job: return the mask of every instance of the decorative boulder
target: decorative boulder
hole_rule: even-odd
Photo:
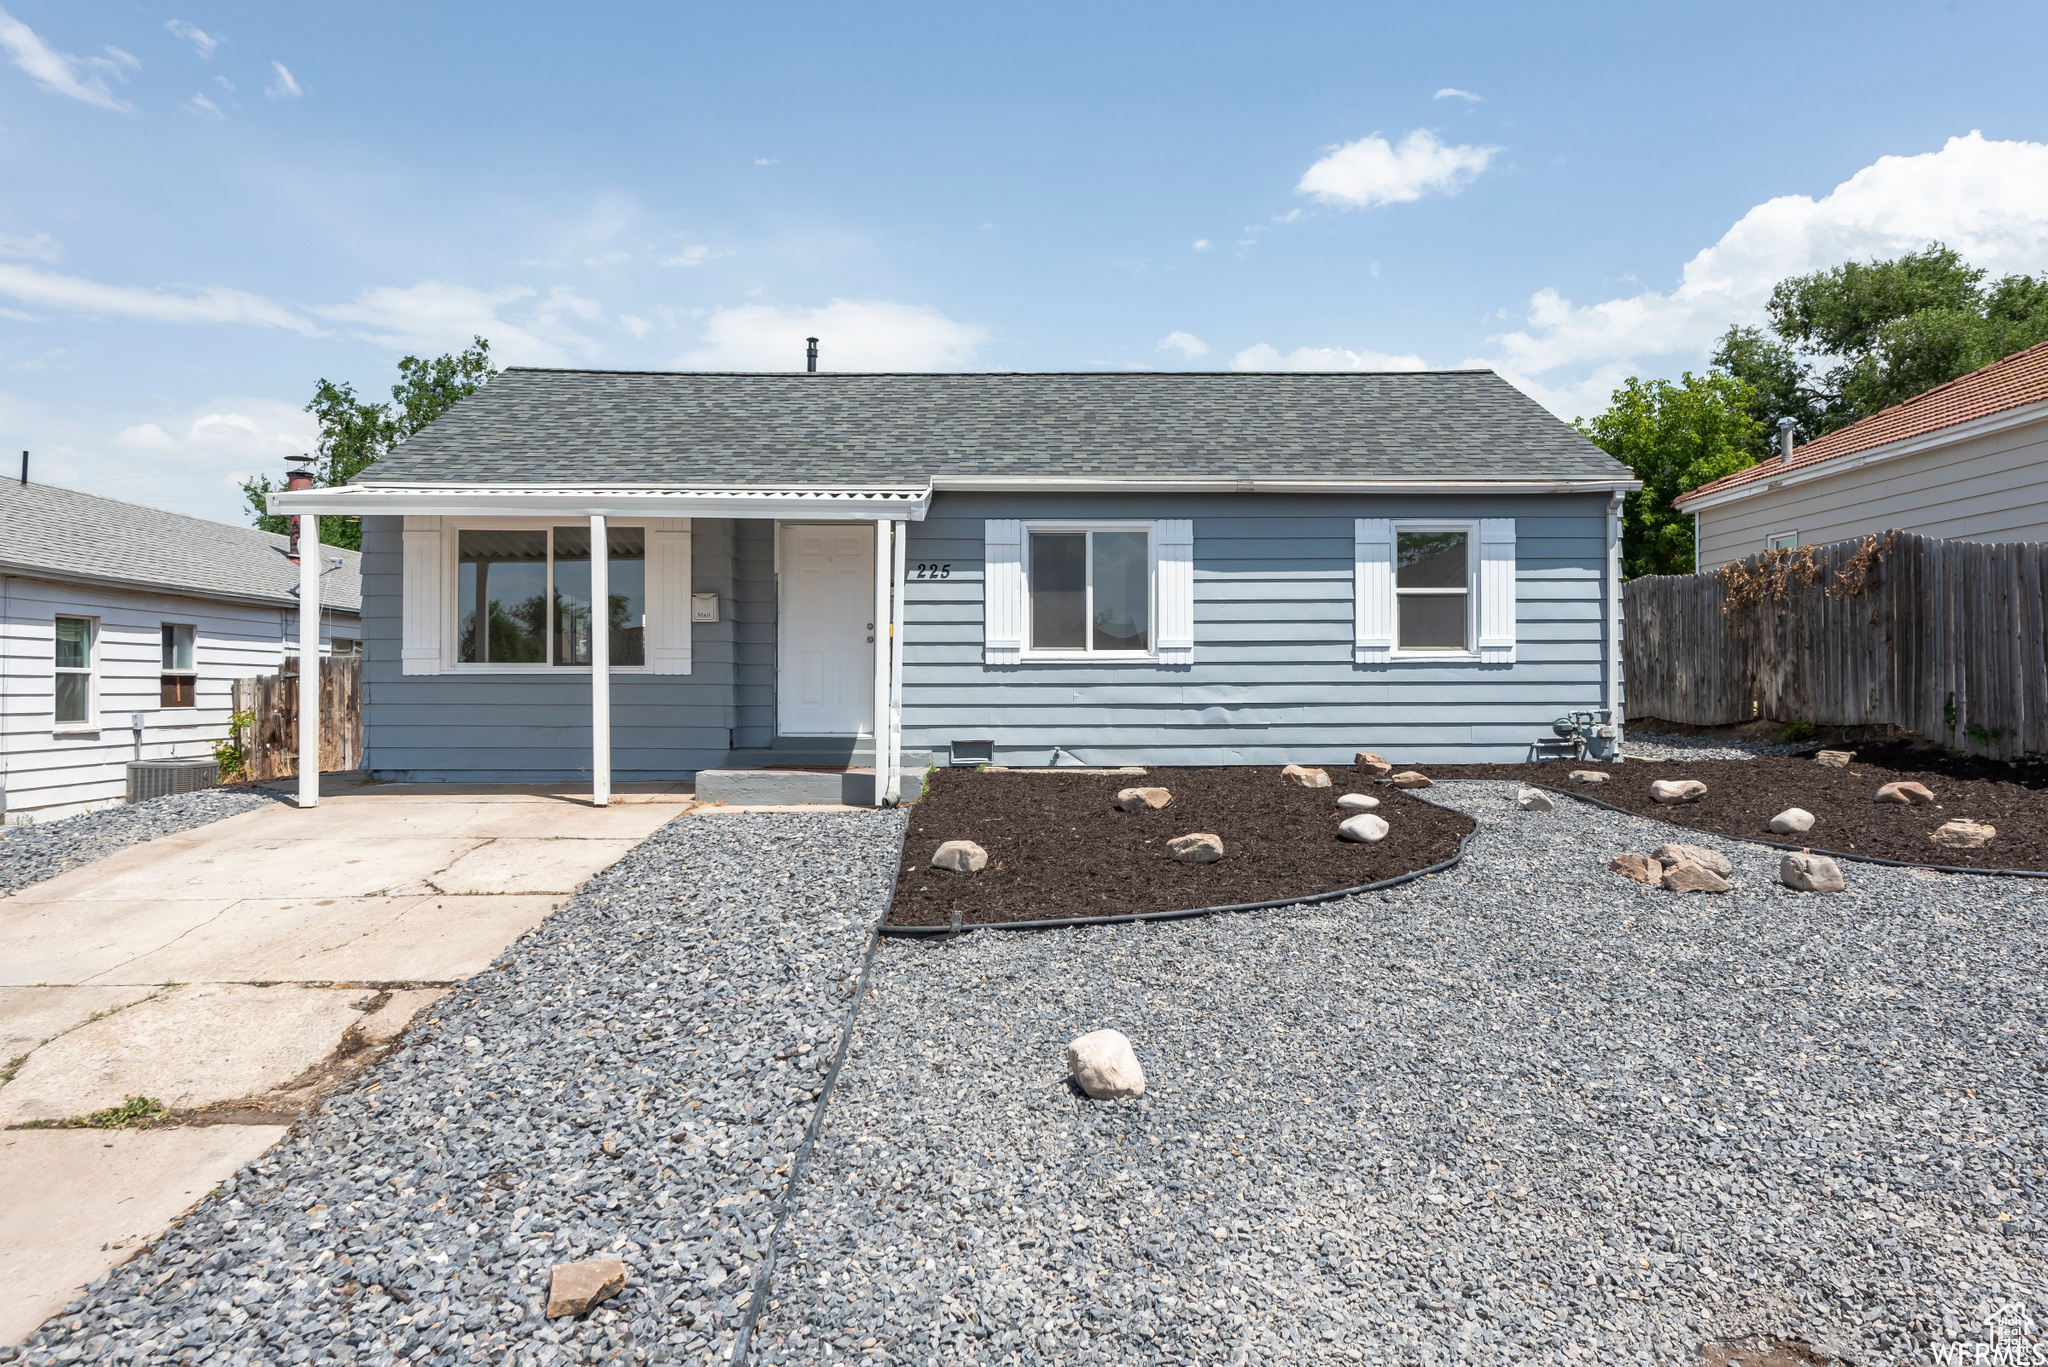
[[[1538,789],[1532,788],[1523,788],[1517,792],[1515,801],[1519,810],[1535,812],[1548,812],[1553,810],[1554,804],[1549,795]]]
[[[1732,864],[1727,857],[1713,850],[1693,844],[1665,843],[1655,848],[1650,854],[1666,867],[1681,863],[1694,863],[1722,875],[1732,874]]]
[[[1207,833],[1194,833],[1174,838],[1168,842],[1167,849],[1170,858],[1180,862],[1197,863],[1215,862],[1223,858],[1223,846],[1219,836]]]
[[[1425,789],[1433,786],[1433,781],[1418,771],[1409,770],[1394,774],[1390,780],[1393,787],[1404,789]]]
[[[984,849],[974,842],[961,840],[942,842],[932,859],[932,867],[953,872],[967,873],[978,872],[986,867],[989,858]]]
[[[1631,852],[1616,855],[1609,864],[1612,871],[1645,884],[1656,885],[1660,881],[1663,871],[1660,861],[1646,855]]]
[[[1964,819],[1955,819],[1947,822],[1929,835],[1938,844],[1953,848],[1975,849],[1983,847],[1996,837],[1996,827],[1990,824]]]
[[[1782,883],[1793,890],[1826,893],[1839,892],[1845,890],[1845,882],[1838,864],[1831,858],[1803,851],[1784,855],[1779,865],[1779,876]]]
[[[1698,780],[1689,779],[1656,780],[1651,783],[1651,797],[1658,803],[1672,805],[1697,801],[1707,793],[1707,785]]]
[[[1370,778],[1383,778],[1390,774],[1393,768],[1392,763],[1380,755],[1370,751],[1357,753],[1355,757],[1355,767],[1366,772]]]
[[[1123,811],[1155,810],[1166,807],[1171,801],[1170,791],[1162,786],[1122,789],[1117,793],[1114,806]]]
[[[1351,817],[1341,822],[1338,831],[1341,839],[1361,843],[1376,843],[1385,838],[1390,828],[1388,822],[1379,816],[1369,813],[1363,813]]]
[[[1284,781],[1307,788],[1327,788],[1332,786],[1332,781],[1324,769],[1291,764],[1282,768],[1281,775]]]
[[[1935,795],[1924,785],[1914,781],[1889,782],[1880,787],[1874,797],[1875,802],[1896,805],[1932,805],[1935,801]]]
[[[1086,1094],[1093,1099],[1126,1099],[1142,1097],[1147,1082],[1129,1039],[1116,1030],[1098,1030],[1076,1038],[1067,1047],[1066,1062],[1074,1079]]]
[[[1828,767],[1845,768],[1855,759],[1855,752],[1842,750],[1820,750],[1815,755],[1815,762]]]
[[[1380,805],[1380,800],[1369,795],[1361,794],[1345,794],[1337,797],[1336,804],[1340,811],[1355,812],[1371,811]]]
[[[1785,810],[1772,817],[1769,822],[1769,829],[1775,833],[1787,835],[1794,834],[1803,834],[1811,829],[1815,821],[1813,814],[1801,808],[1793,807]]]
[[[1612,777],[1607,773],[1599,771],[1577,770],[1570,773],[1568,778],[1572,781],[1584,783],[1605,783]]]
[[[546,1318],[581,1314],[624,1289],[627,1273],[626,1264],[615,1260],[590,1260],[552,1266]]]
[[[1660,881],[1663,889],[1679,892],[1725,893],[1731,890],[1731,884],[1715,871],[1695,863],[1682,862],[1665,868]]]

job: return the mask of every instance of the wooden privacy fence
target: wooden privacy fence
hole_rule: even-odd
[[[251,724],[237,733],[236,742],[246,759],[248,777],[259,782],[298,775],[298,661],[286,660],[283,673],[236,680],[233,688],[234,711],[253,715]],[[354,770],[363,763],[361,658],[343,657],[320,660],[320,766],[323,772]]]
[[[1894,725],[1955,748],[2004,759],[2048,749],[2048,544],[1950,541],[1902,531],[1857,540],[1764,553],[1701,575],[1640,577],[1624,585],[1624,668],[1628,713],[1687,724],[1716,725],[1763,719],[1833,725]]]

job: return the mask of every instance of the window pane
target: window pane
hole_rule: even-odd
[[[61,723],[81,723],[90,720],[90,675],[79,673],[60,673],[55,676],[56,691],[56,722]]]
[[[1030,537],[1031,644],[1036,649],[1083,649],[1085,645],[1085,573],[1086,533],[1032,533]]]
[[[55,663],[58,668],[90,668],[91,623],[86,619],[71,617],[56,617],[55,622]]]
[[[614,666],[639,666],[645,663],[645,621],[644,530],[636,527],[607,528],[610,660]]]
[[[1460,650],[1466,648],[1465,626],[1467,594],[1403,594],[1398,596],[1399,616],[1399,645],[1401,649],[1441,649]]]
[[[459,582],[458,661],[470,663],[539,663],[546,659],[546,532],[538,530],[464,530],[459,533]]]
[[[185,672],[194,670],[194,645],[196,630],[192,625],[162,624],[161,633],[161,667],[164,671]]]
[[[1467,534],[1463,532],[1399,532],[1398,537],[1397,588],[1467,588]]]
[[[1094,581],[1093,648],[1097,650],[1144,650],[1148,648],[1149,600],[1148,534],[1141,532],[1103,532],[1093,533],[1093,569]]]
[[[590,534],[587,525],[554,528],[554,641],[553,662],[557,665],[590,665]]]

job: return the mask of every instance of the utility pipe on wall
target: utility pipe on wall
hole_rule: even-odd
[[[611,799],[611,743],[609,677],[608,535],[605,515],[590,515],[590,632],[593,769],[593,806],[608,807]]]
[[[896,524],[886,519],[875,522],[875,585],[870,640],[873,645],[874,674],[873,761],[874,788],[873,805],[880,807],[886,803],[890,658],[888,639],[890,596],[891,530]]]
[[[1610,722],[1614,728],[1614,763],[1622,762],[1622,738],[1623,734],[1621,652],[1622,606],[1621,513],[1625,495],[1617,490],[1610,498],[1607,523],[1608,582],[1608,645],[1606,698]]]
[[[320,606],[321,559],[318,515],[300,514],[297,519],[300,579],[298,635],[299,653],[298,715],[298,808],[317,807],[320,783],[320,697],[321,693]]]

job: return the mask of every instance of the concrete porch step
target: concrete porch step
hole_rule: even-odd
[[[783,805],[838,804],[869,806],[874,803],[875,783],[872,748],[813,751],[786,748],[730,751],[722,768],[699,771],[694,793],[699,802],[724,802],[731,805]],[[923,750],[902,751],[901,798],[907,801],[922,795],[924,772],[932,762],[931,752]]]

